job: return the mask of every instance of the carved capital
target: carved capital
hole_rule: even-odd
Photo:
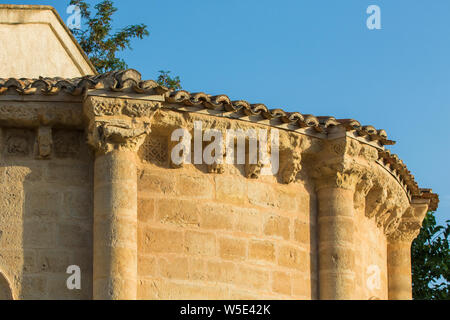
[[[309,170],[312,174],[312,178],[314,178],[316,189],[320,189],[325,187],[349,189],[355,191],[357,188],[357,184],[361,185],[368,184],[365,188],[369,188],[371,182],[367,180],[371,178],[370,169],[363,161],[357,160],[361,147],[350,139],[345,137],[328,141],[323,144],[322,149],[308,162]]]
[[[416,201],[414,199],[410,206],[403,215],[400,220],[397,228],[393,232],[388,235],[388,240],[392,242],[399,241],[411,243],[419,234],[421,229],[423,220],[428,210],[429,204],[427,201]]]
[[[88,142],[98,153],[103,154],[116,150],[130,151],[137,152],[144,141],[147,134],[151,133],[150,124],[142,123],[138,124],[134,123],[128,123],[124,121],[112,119],[108,121],[97,121],[93,122],[89,129],[88,138]]]
[[[104,154],[116,150],[120,150],[137,152],[144,141],[146,136],[151,132],[151,121],[161,106],[160,102],[150,101],[133,101],[125,99],[94,97],[88,97],[85,102],[84,111],[85,115],[89,118],[88,139],[88,143],[94,148],[97,153]]]
[[[358,182],[364,177],[367,170],[367,168],[357,163],[343,159],[336,158],[329,161],[324,161],[317,164],[313,171],[312,177],[314,178],[316,185],[316,189],[326,188],[324,187],[333,188],[340,188],[352,190],[354,191]]]

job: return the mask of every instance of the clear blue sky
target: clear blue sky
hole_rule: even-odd
[[[133,42],[134,50],[123,55],[131,68],[137,68],[146,79],[156,78],[158,70],[170,70],[181,77],[184,89],[195,92],[201,91],[213,94],[227,94],[233,99],[244,99],[253,103],[264,103],[270,108],[282,108],[288,111],[357,119],[363,124],[370,124],[387,131],[390,138],[399,142],[391,150],[399,155],[416,177],[420,187],[430,187],[439,194],[441,200],[437,215],[440,222],[450,218],[449,122],[450,118],[450,0],[385,0],[289,0],[272,1],[262,0],[174,0],[170,1],[138,0],[115,0],[119,9],[115,21],[116,28],[135,23],[146,23],[150,29],[150,38]],[[382,30],[368,30],[366,26],[366,8],[373,4],[381,7]],[[9,0],[15,4],[47,4],[55,6],[63,19],[67,20],[66,7],[69,0],[48,1],[44,0]]]

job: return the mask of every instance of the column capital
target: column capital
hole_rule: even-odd
[[[388,241],[392,243],[395,242],[405,242],[410,244],[415,238],[419,235],[423,220],[425,216],[428,211],[430,201],[427,199],[413,199],[413,200],[410,206],[406,211],[401,218],[400,222],[397,229],[388,236]]]
[[[89,123],[87,132],[88,142],[98,154],[105,154],[117,150],[137,152],[144,141],[146,136],[151,132],[151,122],[155,114],[161,107],[161,102],[155,101],[147,101],[93,96],[89,96],[85,99],[84,106],[84,113],[87,118]]]
[[[312,161],[309,162],[317,190],[325,187],[349,189],[355,191],[357,184],[363,180],[370,180],[372,173],[368,163],[377,159],[378,153],[374,147],[362,144],[356,140],[346,137],[342,137],[336,139],[325,141],[324,142],[320,152],[316,153]]]

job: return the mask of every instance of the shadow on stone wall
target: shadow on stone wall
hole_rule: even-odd
[[[15,132],[9,136],[21,137],[22,143],[16,143],[17,148],[8,148],[12,153],[2,161],[5,167],[6,183],[12,187],[10,197],[14,203],[9,204],[10,216],[15,222],[21,224],[22,241],[10,239],[14,243],[9,268],[22,268],[14,272],[16,296],[20,299],[92,299],[92,202],[92,166],[91,155],[76,141],[82,141],[82,134],[78,132],[54,132],[53,141],[54,148],[51,160],[37,159],[34,132],[23,130],[23,133]],[[67,279],[70,275],[65,272],[70,265],[78,265],[81,269],[81,290],[68,290],[66,283]],[[62,133],[62,138],[57,136]],[[8,236],[14,237],[14,233]]]
[[[3,300],[13,300],[13,296],[11,287],[8,281],[1,271],[0,273],[0,301]]]

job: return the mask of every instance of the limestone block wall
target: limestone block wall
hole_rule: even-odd
[[[210,175],[202,173],[193,167],[171,170],[144,163],[141,168],[138,181],[138,264],[139,286],[138,297],[142,299],[240,299],[281,298],[316,299],[316,256],[314,246],[315,210],[315,200],[301,183],[285,187],[273,181],[252,181],[238,174]]]
[[[92,156],[83,140],[84,132],[74,130],[53,130],[53,151],[51,160],[39,160],[36,148],[36,130],[2,128],[0,143],[0,273],[4,280],[0,282],[0,293],[10,291],[15,299],[88,299],[92,297]],[[79,265],[82,273],[82,290],[68,290],[66,286],[67,275],[66,270],[69,265]]]
[[[315,230],[316,226],[316,199],[310,183],[299,181],[289,185],[279,183],[275,176],[261,176],[257,179],[246,178],[244,165],[227,165],[223,173],[209,173],[206,165],[186,165],[174,168],[170,163],[169,138],[173,128],[179,125],[192,128],[193,120],[200,120],[207,126],[224,129],[232,123],[228,120],[220,121],[199,115],[183,115],[162,111],[155,120],[150,134],[139,151],[138,192],[138,299],[317,299],[317,258]]]

